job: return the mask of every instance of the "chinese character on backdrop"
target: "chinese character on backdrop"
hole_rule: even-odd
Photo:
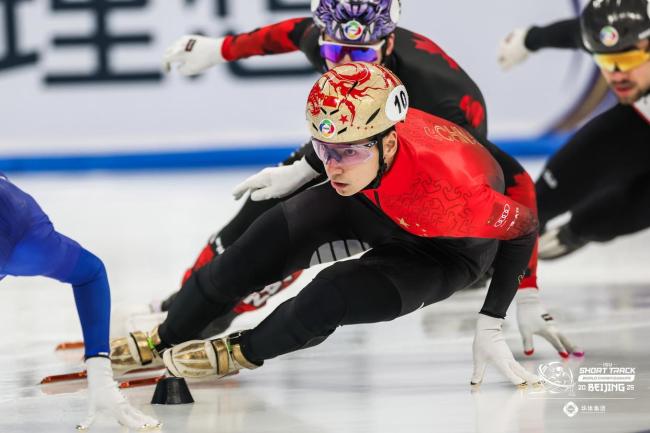
[[[0,51],[4,55],[0,56],[0,73],[6,70],[37,63],[39,55],[34,52],[21,51],[20,47],[20,42],[18,36],[20,32],[20,27],[18,11],[18,6],[22,3],[30,2],[33,0],[0,0],[0,18],[2,18],[2,24],[0,27],[5,46]]]
[[[78,13],[92,14],[93,28],[90,33],[71,36],[55,36],[52,43],[56,48],[65,49],[92,49],[95,57],[95,69],[90,72],[79,72],[51,73],[45,76],[45,82],[49,85],[64,85],[98,83],[113,83],[144,82],[149,81],[156,82],[162,80],[162,75],[157,66],[147,70],[116,71],[112,62],[112,49],[119,46],[145,46],[151,42],[152,38],[148,33],[129,33],[117,34],[110,31],[108,21],[112,13],[144,9],[148,4],[150,0],[88,0],[83,2],[76,0],[51,0],[51,9],[55,14]]]

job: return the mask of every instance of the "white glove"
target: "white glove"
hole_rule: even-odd
[[[215,39],[197,35],[185,35],[172,44],[166,51],[163,60],[163,68],[165,72],[170,72],[173,65],[177,65],[177,69],[182,75],[187,76],[196,75],[215,65],[226,62],[222,55],[222,47],[224,38]]]
[[[500,42],[498,53],[498,62],[502,69],[506,71],[526,60],[530,53],[530,52],[525,45],[525,39],[529,29],[520,28],[514,30]]]
[[[488,362],[492,362],[514,385],[537,384],[541,380],[535,375],[529,372],[515,360],[513,355],[506,342],[501,328],[504,320],[479,314],[476,327],[476,332],[473,344],[473,355],[474,369],[471,381],[471,385],[481,385]]]
[[[241,198],[247,191],[251,190],[251,199],[254,201],[261,201],[270,199],[283,197],[290,194],[311,180],[317,177],[320,174],[312,168],[306,160],[303,158],[290,165],[284,166],[265,168],[258,173],[250,177],[235,187],[233,194],[236,199]]]
[[[88,398],[89,405],[88,414],[86,418],[81,424],[77,425],[77,430],[85,430],[89,428],[95,420],[97,410],[103,410],[112,414],[121,425],[132,429],[149,430],[161,427],[160,421],[145,415],[130,405],[127,399],[119,390],[117,384],[113,379],[110,359],[102,357],[94,357],[86,360],[89,400]]]
[[[531,356],[534,352],[533,335],[538,335],[542,337],[552,344],[553,346],[563,358],[568,358],[570,353],[572,353],[577,356],[583,356],[584,352],[578,349],[561,333],[557,329],[553,317],[549,315],[540,300],[539,291],[534,288],[519,289],[515,297],[517,305],[517,319],[524,346],[524,354]]]

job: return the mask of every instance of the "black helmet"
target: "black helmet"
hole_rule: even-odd
[[[623,52],[632,49],[641,40],[650,39],[650,0],[591,0],[582,13],[581,18],[581,31],[584,44],[590,52],[600,54]]]

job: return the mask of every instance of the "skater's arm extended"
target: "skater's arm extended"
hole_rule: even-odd
[[[218,64],[243,59],[254,56],[288,53],[300,50],[305,34],[314,26],[312,18],[296,18],[259,28],[247,33],[242,33],[218,38],[214,38],[197,35],[185,35],[176,40],[166,51],[163,58],[163,69],[169,73],[174,65],[182,75],[190,76],[200,74],[209,68]]]
[[[525,61],[531,52],[537,51],[543,48],[576,49],[585,49],[581,36],[581,28],[579,18],[574,18],[556,22],[546,26],[533,26],[529,28],[521,28],[515,29],[502,40],[499,47],[498,62],[504,70],[508,70]]]
[[[494,261],[494,272],[481,313],[493,317],[500,318],[504,318],[508,309],[518,289],[519,282],[523,277],[536,241],[537,232],[533,232],[517,238],[501,242],[499,249]]]
[[[525,45],[528,50],[535,51],[545,48],[574,49],[582,49],[583,45],[581,37],[580,26],[580,22],[578,18],[574,18],[555,22],[545,26],[534,26],[529,29],[525,39]]]
[[[301,41],[307,30],[311,28],[314,24],[312,18],[294,18],[274,24],[256,29],[250,32],[226,36],[223,42],[221,53],[226,61],[233,61],[255,56],[287,53],[299,50]]]
[[[494,209],[504,209],[499,217],[494,214],[487,222],[492,228],[505,230],[502,234],[496,238],[501,240],[497,254],[493,262],[494,272],[483,306],[478,317],[473,345],[473,363],[474,367],[470,383],[476,386],[480,385],[483,380],[487,365],[491,363],[515,385],[534,384],[539,382],[539,378],[528,371],[516,361],[503,336],[502,327],[506,313],[517,291],[519,282],[523,277],[536,242],[538,223],[531,210],[497,192],[493,192]]]
[[[493,190],[489,190],[485,195],[491,205],[492,211],[481,231],[481,236],[494,238],[501,240],[499,249],[494,261],[494,274],[481,313],[492,317],[503,318],[516,293],[520,281],[523,277],[535,245],[538,231],[538,223],[533,211],[508,197]]]
[[[235,199],[240,199],[246,192],[250,192],[252,201],[261,201],[288,196],[313,180],[325,171],[322,163],[315,154],[311,142],[309,140],[297,151],[292,154],[289,159],[279,166],[265,168],[236,186],[233,192]]]

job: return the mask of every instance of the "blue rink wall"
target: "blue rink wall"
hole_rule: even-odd
[[[179,151],[131,153],[113,153],[74,155],[52,155],[0,157],[0,171],[12,173],[21,172],[75,172],[96,170],[115,171],[159,170],[174,170],[208,168],[227,168],[249,166],[273,165],[287,158],[295,148],[290,146],[275,146],[273,147],[257,147],[223,148],[211,150]],[[547,157],[560,148],[566,140],[566,136],[555,135],[531,139],[494,140],[497,145],[515,157]]]

